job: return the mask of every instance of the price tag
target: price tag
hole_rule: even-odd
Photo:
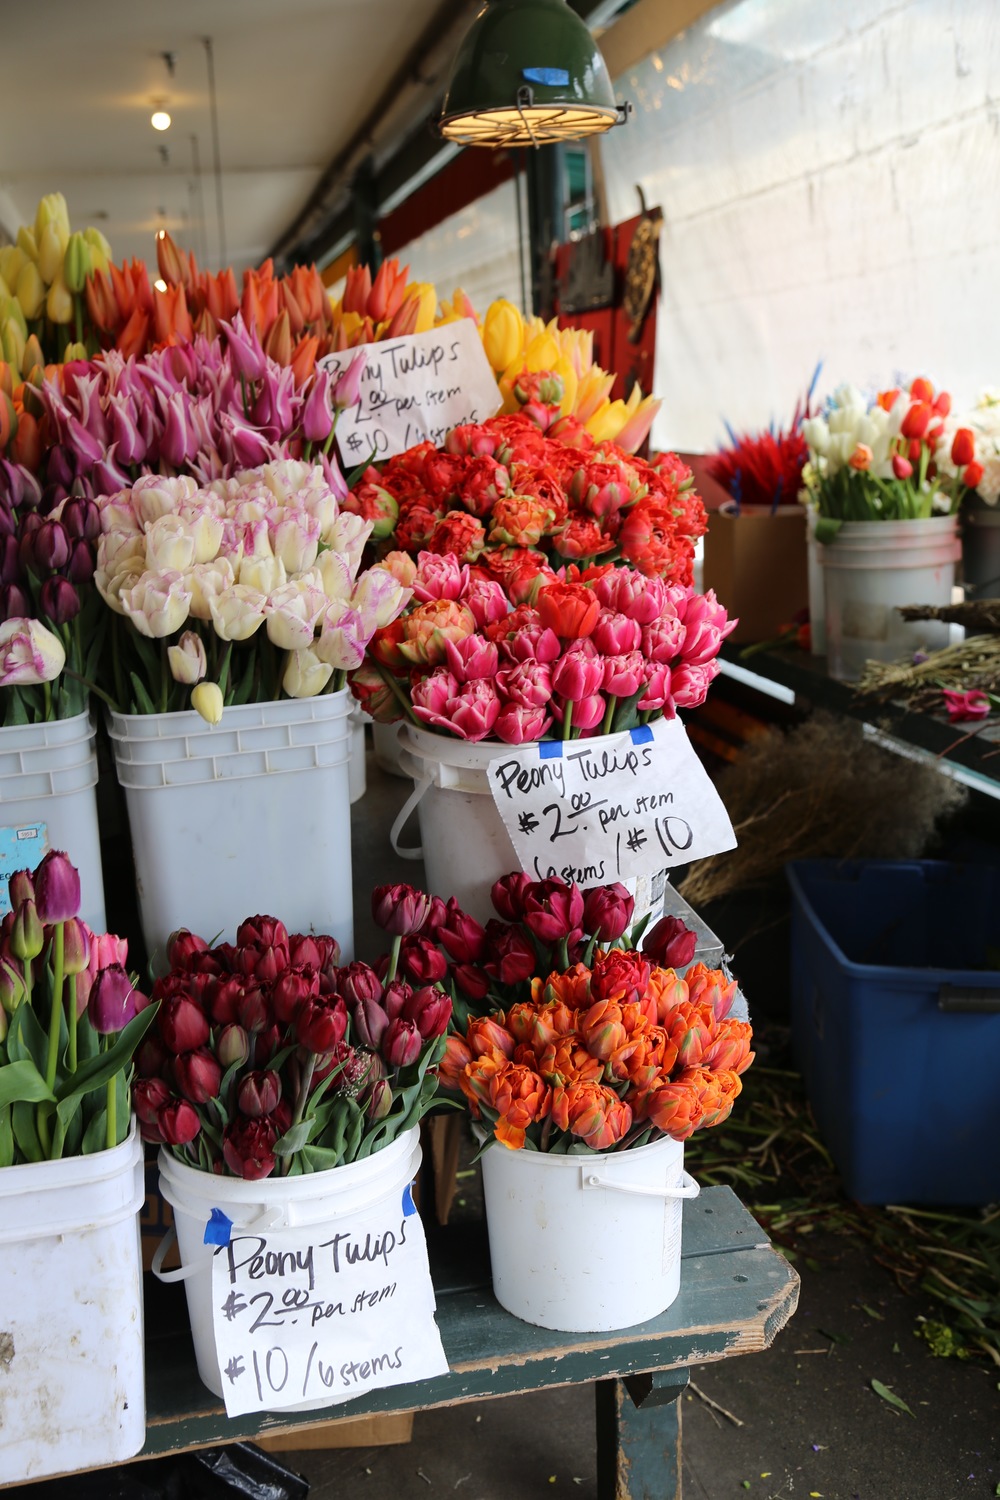
[[[424,1233],[407,1185],[400,1203],[337,1216],[334,1226],[255,1231],[235,1227],[213,1257],[212,1284],[214,1332],[228,1415],[292,1408],[306,1410],[338,1404],[372,1389],[401,1384],[447,1372],[448,1367],[434,1317],[435,1304]]]
[[[20,826],[0,828],[0,917],[11,910],[8,886],[9,877],[16,871],[23,869],[33,870],[48,850],[47,824],[39,822]]]
[[[451,428],[462,423],[485,421],[500,409],[502,399],[475,324],[471,319],[461,319],[430,331],[362,346],[366,361],[360,385],[360,402],[340,414],[336,430],[337,442],[348,470],[370,460],[383,461],[427,439],[440,447]],[[355,349],[328,355],[319,362],[339,376],[360,352]]]
[[[557,876],[584,886],[632,879],[736,847],[736,838],[722,800],[692,748],[680,719],[661,719],[633,731],[597,740],[543,741],[510,750],[488,763],[490,789],[524,870],[539,879]]]

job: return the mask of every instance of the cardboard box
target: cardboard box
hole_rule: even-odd
[[[713,589],[731,617],[738,617],[739,623],[728,639],[736,644],[771,640],[800,612],[807,609],[809,600],[805,508],[798,504],[778,507],[773,513],[766,508],[744,507],[738,514],[731,502],[709,513],[708,530],[704,539],[703,589]]]
[[[309,1451],[339,1448],[362,1448],[409,1443],[412,1437],[414,1413],[410,1412],[373,1415],[369,1417],[329,1421],[308,1429],[257,1437],[254,1441],[256,1445],[269,1452]]]

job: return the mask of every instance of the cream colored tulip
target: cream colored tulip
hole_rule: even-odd
[[[292,651],[309,646],[314,638],[317,623],[329,603],[324,592],[308,584],[293,580],[271,593],[268,600],[266,627],[268,636],[272,643],[280,649]]]
[[[181,635],[178,644],[168,647],[167,656],[171,673],[175,681],[183,684],[194,685],[203,679],[207,671],[207,657],[204,643],[194,631],[186,631]]]
[[[281,687],[290,698],[302,698],[316,696],[325,688],[333,674],[333,667],[320,660],[310,647],[289,652]]]
[[[196,562],[194,537],[188,525],[177,515],[170,514],[159,517],[149,528],[146,534],[146,555],[150,569],[161,572],[170,570],[180,572],[187,570]]]
[[[217,597],[210,595],[208,600],[214,629],[222,640],[243,641],[249,639],[264,622],[267,608],[267,596],[256,590],[238,583]]]
[[[222,693],[217,683],[202,681],[192,689],[190,700],[192,706],[210,726],[216,726],[222,719],[224,708],[224,701]]]
[[[208,563],[196,564],[185,573],[185,582],[191,593],[190,614],[192,618],[206,622],[212,620],[211,600],[220,598],[224,593],[233,588],[235,581],[234,569],[228,559],[217,558]]]
[[[154,639],[163,639],[178,630],[188,617],[191,594],[181,573],[171,570],[160,572],[146,571],[136,584],[119,594],[122,609],[141,634]]]

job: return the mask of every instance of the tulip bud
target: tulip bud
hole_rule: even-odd
[[[46,298],[46,285],[38,266],[32,261],[26,261],[19,275],[15,289],[16,298],[26,319],[33,320],[38,317]]]
[[[156,1122],[165,1143],[171,1146],[187,1145],[196,1138],[201,1128],[200,1118],[193,1106],[184,1099],[167,1104],[159,1111]]]
[[[79,914],[81,893],[79,873],[70,861],[66,853],[53,850],[46,854],[32,875],[39,918],[46,925],[65,921]]]
[[[378,1048],[389,1022],[389,1016],[376,999],[364,999],[353,1006],[351,1013],[352,1033],[362,1045]]]
[[[415,1023],[401,1016],[389,1023],[382,1041],[381,1054],[389,1067],[399,1069],[409,1066],[416,1061],[420,1054],[423,1044],[423,1040]]]
[[[191,695],[191,705],[209,725],[215,726],[221,721],[224,705],[223,695],[217,683],[202,680],[193,689]]]
[[[25,869],[14,871],[10,876],[8,882],[8,896],[11,910],[16,910],[21,903],[26,900],[34,900],[34,888],[31,871]]]
[[[375,1081],[367,1107],[368,1118],[373,1121],[377,1121],[386,1117],[392,1108],[393,1098],[391,1086],[386,1078]]]
[[[55,279],[50,286],[45,303],[47,316],[51,322],[61,325],[70,323],[73,316],[73,298],[61,276]]]
[[[491,303],[484,317],[482,331],[483,346],[492,369],[496,372],[505,371],[521,351],[524,336],[524,323],[520,311],[510,301],[500,298]]]
[[[127,972],[121,964],[112,964],[99,971],[91,989],[87,1007],[88,1017],[95,1030],[102,1034],[119,1033],[148,1003],[147,998],[133,988]]]
[[[38,270],[42,279],[46,285],[51,284],[56,278],[62,266],[69,237],[62,226],[51,221],[43,229],[38,240]]]
[[[66,364],[81,360],[86,361],[89,357],[85,344],[78,342],[72,342],[67,345],[63,355],[62,363]]]
[[[428,986],[414,992],[403,1008],[402,1018],[415,1024],[422,1039],[426,1041],[443,1035],[447,1029],[452,1011],[451,998],[436,986]]]
[[[64,973],[68,975],[80,974],[87,969],[90,963],[92,947],[90,928],[78,917],[66,919],[63,925],[64,939]]]
[[[206,1047],[176,1057],[174,1064],[174,1079],[180,1092],[194,1104],[203,1103],[217,1096],[222,1077],[220,1062]]]
[[[424,892],[404,882],[374,887],[372,894],[372,916],[377,925],[392,936],[407,936],[420,931],[430,910],[430,897]]]
[[[105,236],[96,227],[88,226],[83,233],[83,237],[89,248],[93,271],[107,275],[113,257],[111,247]]]
[[[171,673],[175,681],[185,684],[196,684],[204,677],[207,670],[207,659],[205,647],[201,637],[192,631],[186,631],[181,636],[177,645],[168,647],[167,655]]]
[[[12,366],[20,370],[23,359],[26,340],[26,336],[13,312],[9,311],[0,328],[0,338],[4,359]],[[19,304],[15,301],[7,305],[9,309],[19,308]]]
[[[250,1118],[258,1118],[272,1114],[277,1107],[282,1097],[282,1088],[280,1075],[271,1069],[250,1072],[241,1082],[237,1098],[239,1109]]]
[[[159,1033],[164,1044],[171,1053],[176,1054],[195,1050],[206,1045],[209,1039],[209,1023],[201,1009],[193,1000],[181,995],[165,1000],[162,1005],[158,1020]]]
[[[0,1006],[7,1015],[12,1015],[23,998],[25,992],[23,976],[11,960],[0,956]]]
[[[45,360],[43,351],[36,335],[32,333],[26,342],[24,353],[22,358],[21,373],[24,379],[28,380],[35,369],[42,369],[42,376],[44,380],[44,368]]]
[[[222,1067],[227,1070],[234,1066],[241,1066],[249,1058],[249,1038],[245,1028],[235,1023],[231,1023],[223,1028],[216,1042],[216,1054]]]
[[[132,1101],[137,1117],[142,1125],[156,1125],[159,1111],[172,1100],[171,1089],[164,1079],[157,1077],[141,1077],[134,1082],[132,1090]]]
[[[663,917],[645,934],[642,945],[642,954],[652,962],[663,968],[683,968],[693,960],[697,942],[697,934],[678,917],[668,915]]]
[[[17,231],[16,242],[18,248],[26,259],[33,262],[37,262],[38,252],[36,237],[32,229],[22,224]]]
[[[348,1022],[347,1007],[342,998],[319,997],[305,1001],[298,1009],[295,1018],[295,1030],[298,1043],[308,1051],[319,1055],[331,1052],[345,1038]]]
[[[596,887],[585,892],[583,922],[585,930],[602,942],[614,942],[624,933],[631,923],[634,910],[634,898],[621,883],[616,882],[609,885]]]
[[[51,224],[57,227],[68,237],[69,231],[69,218],[68,209],[64,195],[60,192],[54,192],[45,195],[41,198],[37,207],[33,233],[35,241],[39,241],[46,227]]]
[[[41,613],[56,626],[63,625],[75,618],[81,608],[81,601],[77,591],[69,580],[60,576],[53,576],[45,580],[40,590],[39,599]]]

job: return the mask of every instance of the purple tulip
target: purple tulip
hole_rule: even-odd
[[[230,324],[223,325],[223,330],[227,336],[229,357],[236,374],[246,380],[255,381],[263,375],[267,366],[267,359],[261,346],[255,329],[248,329],[243,319],[242,314],[238,312]]]
[[[120,396],[109,398],[109,412],[112,433],[120,461],[129,466],[141,463],[145,457],[147,446],[139,429],[134,402]]]
[[[32,612],[31,602],[25,590],[18,584],[13,584],[0,585],[0,622],[4,623],[9,620],[24,617],[29,617]]]
[[[57,626],[62,625],[75,618],[81,607],[81,600],[75,587],[67,578],[57,575],[52,575],[42,585],[39,596],[41,613]]]
[[[15,583],[21,578],[21,569],[17,539],[12,535],[6,535],[0,545],[0,584],[10,584]]]
[[[119,964],[112,964],[98,972],[91,989],[88,1001],[88,1016],[95,1030],[102,1034],[119,1032],[149,1003],[147,997],[134,989],[125,968]]]
[[[267,462],[275,456],[274,448],[257,429],[242,419],[224,411],[219,417],[219,423],[227,447],[231,449],[232,461],[241,467],[255,467]]]
[[[80,907],[81,891],[79,874],[65,852],[53,850],[45,855],[33,875],[35,898],[40,920],[46,925],[63,922],[78,915]]]
[[[314,382],[304,407],[302,415],[302,425],[305,438],[312,442],[325,442],[333,428],[334,419],[331,398],[331,380],[329,368],[322,367],[317,370]]]
[[[50,482],[63,485],[68,491],[77,475],[70,454],[62,444],[57,444],[49,451],[47,466],[47,476]]]
[[[65,577],[72,583],[77,585],[83,583],[89,582],[93,576],[95,568],[94,554],[90,544],[82,539],[73,543],[70,559],[65,571]]]
[[[176,392],[164,404],[164,425],[160,443],[161,456],[176,468],[181,469],[197,452],[197,440],[190,418],[190,398],[181,392]]]
[[[326,482],[338,502],[343,501],[349,493],[348,487],[335,456],[331,457],[325,453],[320,456],[320,462]]]
[[[360,386],[367,359],[367,353],[363,350],[356,354],[337,380],[333,388],[332,399],[338,410],[343,410],[358,404],[360,397]]]
[[[70,554],[70,540],[60,521],[46,520],[35,530],[32,541],[35,562],[39,568],[51,571],[61,570],[67,564]]]

